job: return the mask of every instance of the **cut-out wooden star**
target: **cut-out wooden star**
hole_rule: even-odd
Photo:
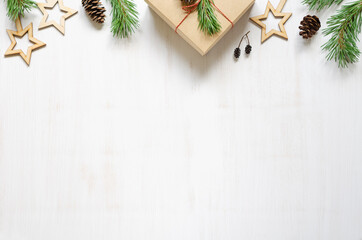
[[[275,9],[269,0],[264,14],[254,17],[250,18],[250,21],[251,20],[261,27],[262,31],[261,38],[262,43],[271,37],[271,36],[276,35],[283,38],[288,39],[288,36],[286,31],[284,25],[289,18],[291,17],[292,13],[285,13],[281,12],[286,2],[286,0],[281,0],[277,8]],[[280,31],[273,29],[267,33],[266,32],[266,25],[260,20],[264,20],[267,19],[270,11],[271,11],[274,16],[278,18],[282,18],[278,25],[280,29]]]
[[[45,27],[53,26],[64,35],[65,33],[65,20],[77,13],[77,11],[73,9],[67,7],[63,5],[63,0],[46,0],[46,3],[38,3],[38,6],[42,13],[43,13],[43,17],[40,23],[39,28],[40,29],[47,28]],[[60,23],[58,23],[52,20],[47,22],[48,17],[49,15],[46,9],[53,9],[58,2],[59,8],[60,10],[65,13],[60,19]]]
[[[5,56],[9,56],[20,55],[27,64],[29,65],[30,63],[32,52],[33,51],[37,49],[45,46],[46,44],[33,37],[33,24],[31,23],[24,29],[23,29],[20,18],[17,18],[15,22],[16,22],[17,31],[9,30],[8,28],[7,32],[11,41],[11,44],[7,50],[5,54]],[[27,32],[29,41],[33,43],[33,45],[29,47],[28,47],[26,55],[21,49],[14,49],[17,43],[15,37],[19,37],[22,38]]]

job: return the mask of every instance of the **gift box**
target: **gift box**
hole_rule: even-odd
[[[198,27],[199,23],[197,10],[191,13],[177,29],[177,33],[201,54],[204,55],[214,47],[219,40],[232,28],[231,21],[234,25],[247,11],[253,5],[255,0],[214,0],[215,5],[222,13],[215,9],[216,15],[222,27],[221,31],[217,35],[210,36],[201,31]],[[182,8],[181,0],[144,0],[155,12],[175,30],[187,14]]]

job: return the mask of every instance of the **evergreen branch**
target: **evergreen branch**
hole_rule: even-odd
[[[308,5],[310,10],[315,10],[319,11],[323,9],[324,8],[332,6],[334,4],[338,5],[342,3],[344,1],[342,0],[303,0],[303,4],[304,4]]]
[[[36,7],[37,6],[35,2],[32,0],[7,0],[7,14],[10,19],[14,21],[20,16],[24,16],[25,11],[26,12],[30,12],[32,8]]]
[[[327,22],[327,28],[322,32],[326,36],[331,36],[328,42],[322,46],[324,50],[328,51],[327,59],[330,60],[334,59],[339,65],[339,67],[347,67],[349,63],[354,63],[358,61],[361,53],[357,45],[359,41],[358,35],[361,33],[362,19],[362,0],[355,0],[357,1],[344,5],[335,15],[331,16]]]
[[[205,33],[211,36],[218,33],[221,29],[221,25],[215,14],[215,11],[213,5],[211,4],[213,0],[201,0],[201,1],[198,6],[198,11],[199,29]]]
[[[139,26],[138,12],[135,3],[131,0],[110,0],[112,8],[112,17],[111,30],[114,36],[122,38],[128,38]]]

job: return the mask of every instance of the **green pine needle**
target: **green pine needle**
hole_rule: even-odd
[[[139,26],[138,12],[135,3],[131,0],[110,0],[112,8],[112,17],[111,30],[114,36],[122,38],[128,38]]]
[[[20,16],[24,16],[25,12],[30,12],[32,8],[33,8],[37,6],[35,2],[31,0],[7,0],[7,14],[10,19],[14,21]]]
[[[315,10],[319,11],[323,9],[324,8],[332,6],[334,4],[338,5],[344,1],[342,0],[303,0],[303,4],[305,4],[309,6],[310,10]]]
[[[201,1],[198,6],[198,11],[199,29],[206,34],[210,35],[211,36],[218,33],[221,29],[221,25],[215,14],[215,11],[213,5],[211,4],[213,0],[201,0]]]
[[[358,35],[361,33],[362,21],[362,0],[356,0],[353,2],[345,5],[334,15],[329,18],[327,22],[327,28],[323,30],[323,34],[331,38],[322,46],[323,50],[328,51],[327,60],[333,60],[338,62],[339,67],[345,68],[351,63],[356,63],[359,59],[361,53],[357,45],[359,41]],[[303,3],[309,5],[309,8],[315,10],[321,10],[334,4],[341,4],[344,0],[303,0]]]
[[[329,52],[327,56],[327,60],[335,60],[340,65],[338,66],[343,68],[347,67],[349,63],[354,63],[358,61],[361,53],[357,46],[357,42],[359,42],[358,36],[361,32],[362,20],[362,0],[355,0],[357,1],[344,5],[335,15],[331,16],[327,22],[327,28],[322,32],[326,36],[330,36],[329,41],[323,45],[323,49]]]

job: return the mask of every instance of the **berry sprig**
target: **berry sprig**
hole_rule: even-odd
[[[239,58],[241,54],[241,50],[240,48],[241,44],[245,37],[247,39],[248,43],[245,48],[245,52],[246,54],[250,54],[252,50],[252,46],[250,45],[250,41],[248,35],[251,32],[249,31],[244,35],[243,35],[240,41],[238,46],[234,51],[234,56],[237,60]]]

